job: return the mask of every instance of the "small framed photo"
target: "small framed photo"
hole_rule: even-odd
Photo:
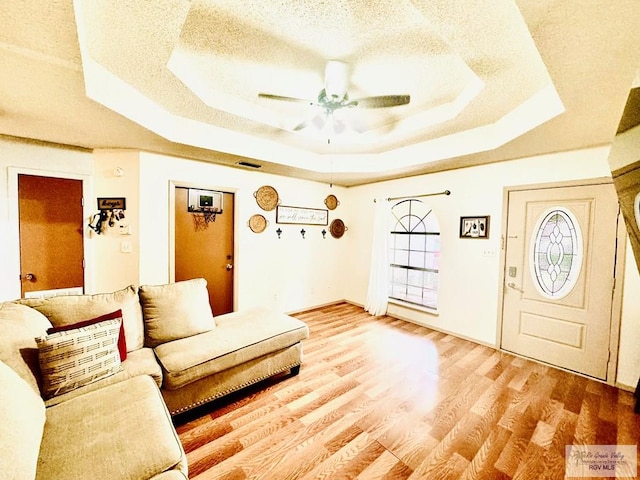
[[[487,239],[489,238],[490,216],[475,216],[471,217],[460,217],[460,238],[476,238]]]

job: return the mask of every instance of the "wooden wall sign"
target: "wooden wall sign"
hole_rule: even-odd
[[[304,208],[299,207],[283,206],[278,205],[276,212],[276,222],[283,224],[325,225],[328,225],[328,210],[324,209]]]

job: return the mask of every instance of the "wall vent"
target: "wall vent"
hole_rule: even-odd
[[[261,165],[244,161],[242,161],[237,163],[237,165],[241,166],[246,167],[257,169],[262,167]]]

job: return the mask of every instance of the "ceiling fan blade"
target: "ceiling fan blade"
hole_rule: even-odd
[[[410,95],[387,95],[383,96],[377,96],[367,97],[355,100],[352,102],[357,102],[357,107],[368,108],[384,108],[405,105],[410,103]]]
[[[258,93],[258,97],[267,99],[284,101],[300,103],[314,104],[314,102],[310,100],[292,97],[276,95],[272,94],[262,93]]]

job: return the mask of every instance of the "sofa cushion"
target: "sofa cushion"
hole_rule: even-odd
[[[127,352],[126,341],[124,329],[124,324],[122,321],[122,310],[118,310],[113,312],[91,319],[64,326],[54,327],[47,329],[47,334],[50,334],[62,331],[67,331],[101,322],[105,320],[119,319],[121,322],[117,343],[117,345],[121,361],[126,360]]]
[[[199,278],[165,285],[144,285],[139,287],[139,294],[142,307],[145,329],[145,346],[155,347],[163,343],[195,335],[215,328],[215,323],[209,301],[206,279]]]
[[[230,368],[295,344],[308,337],[309,331],[305,323],[292,317],[265,309],[255,308],[223,315],[216,317],[217,326],[215,330],[160,345],[154,349],[164,372],[163,379],[164,388],[174,390],[201,378]]]
[[[72,324],[120,310],[122,311],[127,348],[128,352],[143,347],[143,333],[142,313],[136,287],[130,286],[121,290],[111,293],[60,296],[38,299],[22,299],[15,301],[36,309],[45,315],[55,327]]]
[[[0,337],[0,360],[4,362],[29,384],[34,391],[40,394],[40,373],[38,361],[38,351],[35,337],[46,334],[46,330],[52,326],[45,316],[36,310],[13,302],[0,303],[0,329],[2,333]]]
[[[178,468],[186,474],[185,455],[159,391],[152,379],[147,376],[138,376],[75,398],[47,409],[47,427],[44,431],[36,479],[57,479],[74,480],[81,479],[102,480],[151,478],[165,471]]]
[[[38,348],[40,369],[42,377],[42,394],[47,398],[76,389],[110,375],[121,369],[117,342],[121,325],[121,319],[113,319],[70,330],[62,331],[36,338]]]
[[[0,426],[0,478],[10,480],[34,479],[36,474],[36,468],[45,421],[45,407],[41,398],[20,376],[4,363],[0,361]]]

